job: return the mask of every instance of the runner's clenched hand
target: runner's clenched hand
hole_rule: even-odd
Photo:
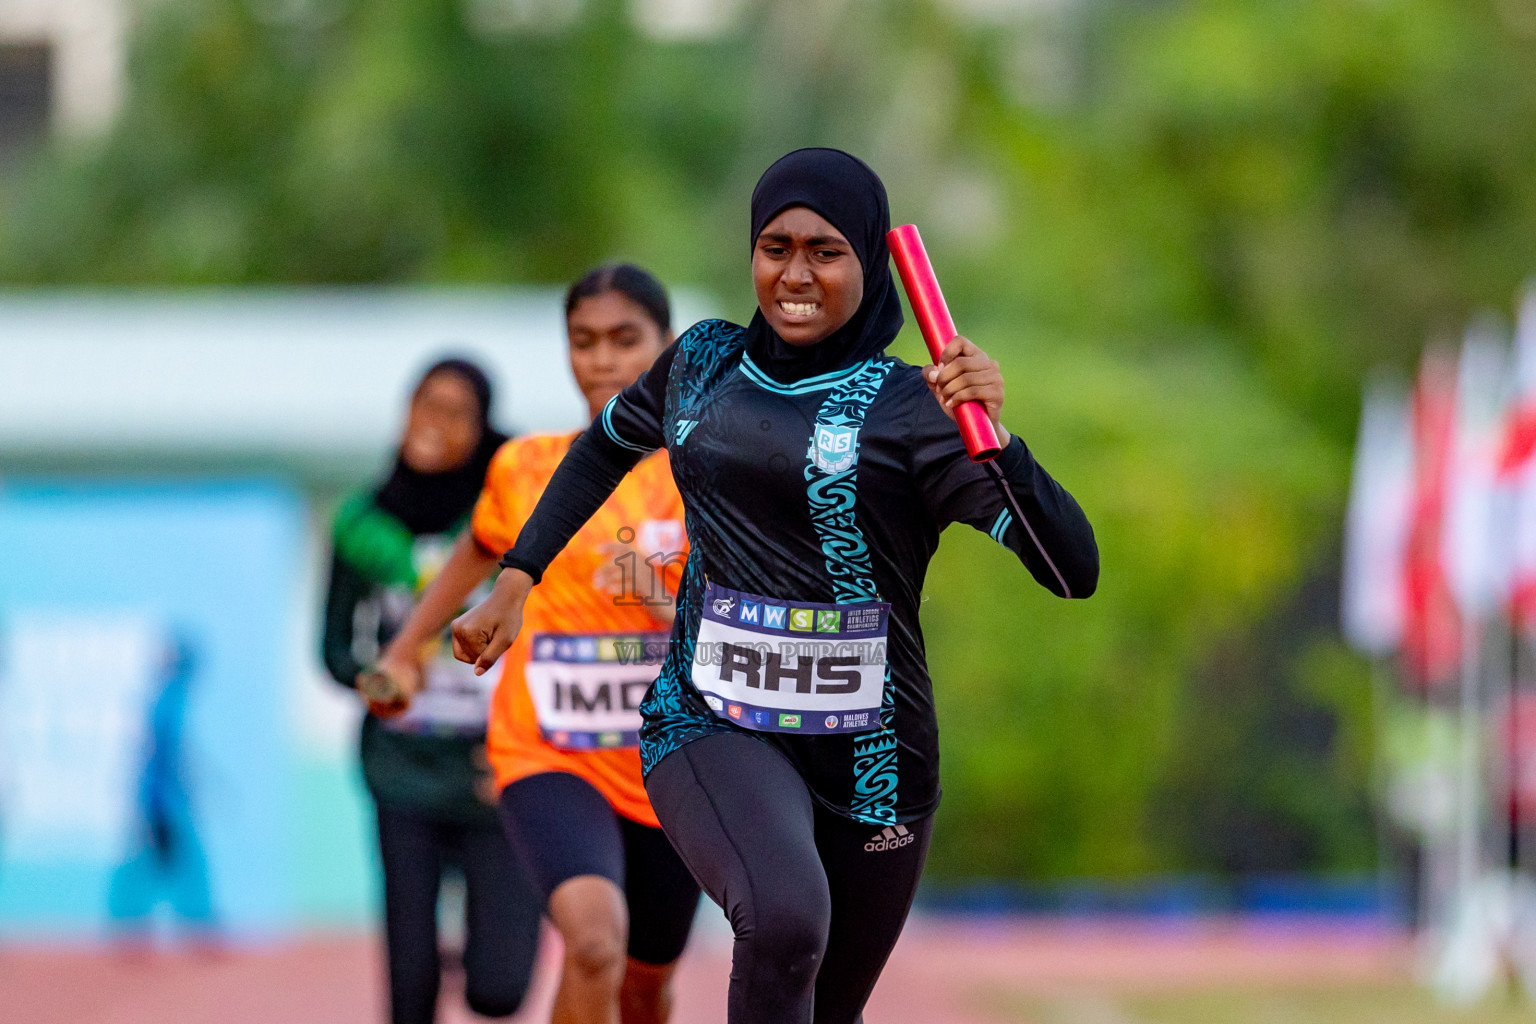
[[[520,570],[507,568],[499,576],[491,594],[482,602],[454,620],[452,630],[454,655],[457,660],[474,665],[475,675],[482,675],[511,647],[521,629],[524,603],[533,585],[532,577]]]
[[[955,406],[964,401],[978,401],[984,406],[997,434],[999,445],[1006,447],[1011,439],[999,420],[1004,398],[1004,383],[999,364],[968,339],[958,335],[949,342],[941,355],[939,363],[922,369],[925,381],[948,417],[955,419]]]

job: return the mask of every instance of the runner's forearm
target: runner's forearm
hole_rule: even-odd
[[[1022,440],[1015,437],[993,463],[998,475],[993,478],[1004,494],[1008,515],[996,526],[999,541],[1015,552],[1037,581],[1058,596],[1084,598],[1095,592],[1099,571],[1098,551],[1092,527],[1075,498],[1042,468]]]
[[[437,576],[422,594],[406,621],[389,645],[390,652],[410,653],[440,634],[462,607],[469,596],[495,568],[495,555],[482,548],[474,539],[471,531],[465,530],[456,542],[449,558]]]

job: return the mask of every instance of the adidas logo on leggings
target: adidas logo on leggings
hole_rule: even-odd
[[[896,849],[914,842],[916,837],[902,825],[889,826],[864,845],[864,849],[869,852],[881,852]]]

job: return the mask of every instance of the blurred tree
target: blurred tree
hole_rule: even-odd
[[[866,156],[888,181],[896,218],[922,224],[962,327],[1005,363],[1011,423],[1085,503],[1104,549],[1104,583],[1087,605],[1054,603],[980,536],[949,535],[927,581],[929,643],[945,729],[945,801],[933,858],[934,876],[1120,874],[1156,870],[1347,869],[1369,861],[1364,670],[1333,643],[1329,586],[1362,371],[1376,362],[1410,363],[1426,335],[1454,329],[1481,306],[1505,307],[1536,256],[1536,17],[1514,0],[1184,0],[975,5],[936,0],[750,2],[725,33],[680,42],[647,36],[624,0],[177,0],[146,5],[132,57],[130,101],[113,133],[95,144],[62,143],[0,179],[0,280],[15,284],[127,284],[565,281],[601,258],[633,257],[670,280],[709,286],[738,317],[748,314],[746,199],[760,169],[795,144],[837,144]],[[910,330],[899,345],[914,360],[922,351]]]
[[[1054,600],[980,534],[951,530],[927,579],[924,622],[943,730],[945,796],[931,862],[936,877],[1111,875],[1216,867],[1201,849],[1198,813],[1237,800],[1258,820],[1282,811],[1263,793],[1245,792],[1241,781],[1282,767],[1269,755],[1293,740],[1242,704],[1260,687],[1271,706],[1310,704],[1305,673],[1291,671],[1300,652],[1280,651],[1278,665],[1234,661],[1248,654],[1269,610],[1305,568],[1318,524],[1334,520],[1346,462],[1324,439],[1260,390],[1232,355],[1195,346],[1128,356],[1053,342],[1028,342],[1002,360],[1014,411],[1009,418],[1048,469],[1063,477],[1093,518],[1105,572],[1098,594],[1081,605]],[[1353,815],[1366,775],[1325,750],[1317,771],[1335,779]],[[1320,842],[1289,867],[1354,867]],[[977,323],[975,337],[1007,337],[1004,327]],[[1169,828],[1169,809],[1178,810],[1188,828]],[[1369,816],[1349,821],[1359,834],[1369,835]],[[1230,760],[1233,745],[1250,745],[1252,755]],[[1228,671],[1265,669],[1239,679]]]
[[[1481,305],[1506,310],[1531,268],[1536,231],[1536,21],[1527,5],[1500,0],[1317,0],[1247,3],[1210,1],[1130,10],[1113,44],[1099,102],[1100,150],[1114,149],[1184,205],[1206,311],[1229,327],[1273,388],[1342,441],[1353,429],[1359,380],[1364,368],[1386,360],[1407,366],[1430,333],[1458,331]]]

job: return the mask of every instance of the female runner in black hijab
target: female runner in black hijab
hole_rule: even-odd
[[[1020,558],[1037,581],[1061,597],[1086,597],[1095,589],[1099,562],[1091,528],[1076,502],[998,422],[1005,388],[996,364],[964,337],[950,342],[939,366],[919,369],[884,354],[902,322],[884,243],[890,217],[882,183],[866,165],[840,150],[810,149],[790,153],[765,172],[752,198],[752,271],[759,308],[747,327],[707,320],[682,336],[572,447],[510,553],[492,596],[454,624],[455,654],[489,668],[520,629],[522,602],[545,566],[644,452],[667,445],[692,544],[667,659],[643,706],[642,758],[649,795],[663,827],[705,890],[726,909],[736,935],[729,1005],[730,1024],[855,1024],[900,931],[917,885],[939,796],[937,728],[918,615],[921,585],[942,528],[959,520],[985,532]],[[993,472],[969,461],[953,419],[953,403],[982,401],[1004,446]]]
[[[375,805],[383,880],[390,1019],[395,1024],[428,1024],[435,1019],[442,971],[438,939],[438,896],[445,869],[456,866],[465,881],[465,944],[462,954],[466,1002],[479,1014],[497,1018],[515,1013],[527,989],[538,939],[540,900],[514,860],[493,804],[483,793],[489,785],[484,749],[491,678],[471,674],[443,650],[426,665],[427,690],[407,714],[387,719],[371,713],[364,718],[361,740],[362,772]],[[414,389],[394,466],[383,484],[361,490],[342,504],[333,527],[334,554],[325,612],[323,651],[327,668],[339,684],[350,687],[400,628],[420,591],[434,578],[479,495],[491,459],[507,437],[490,426],[491,384],[482,369],[462,359],[444,359],[428,369]]]

